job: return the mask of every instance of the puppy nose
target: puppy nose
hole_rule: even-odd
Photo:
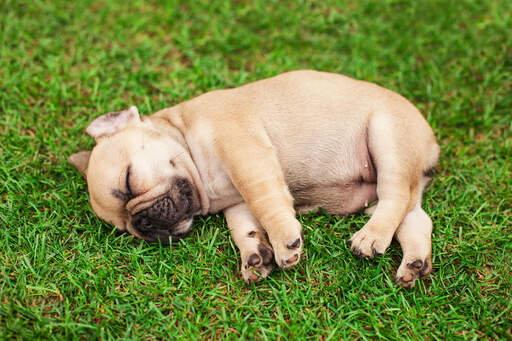
[[[157,201],[151,206],[145,210],[150,219],[157,220],[157,221],[174,222],[176,214],[176,206],[174,202],[171,197],[167,196],[167,197],[162,198]]]

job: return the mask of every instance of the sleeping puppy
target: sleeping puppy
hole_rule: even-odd
[[[331,214],[344,215],[359,211],[377,201],[368,211],[372,217],[350,240],[351,250],[358,256],[371,258],[384,253],[395,236],[403,251],[403,259],[397,273],[397,282],[404,287],[413,287],[416,279],[431,272],[431,220],[421,207],[422,194],[439,157],[439,147],[430,126],[415,107],[400,95],[377,85],[336,74],[312,71],[294,71],[232,89],[214,91],[142,118],[135,107],[101,116],[94,120],[85,131],[96,141],[95,149],[71,155],[69,160],[87,179],[91,205],[100,218],[144,240],[168,243],[183,238],[190,232],[194,216],[223,211],[233,238],[241,254],[241,273],[246,282],[261,280],[271,273],[273,257],[280,268],[289,268],[299,262],[303,243],[301,226],[295,214],[322,208]]]

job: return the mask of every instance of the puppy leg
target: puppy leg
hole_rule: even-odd
[[[419,177],[421,170],[418,157],[405,139],[402,131],[408,127],[397,126],[396,120],[392,120],[390,115],[382,115],[372,119],[368,128],[368,147],[377,171],[377,192],[378,202],[370,219],[364,227],[353,235],[350,241],[351,249],[356,255],[371,258],[379,254],[383,254],[390,244],[395,232],[407,213],[415,204],[416,195]]]
[[[299,262],[302,245],[301,224],[296,218],[292,198],[284,180],[284,176],[275,151],[268,136],[263,128],[257,129],[262,124],[253,122],[250,126],[244,127],[245,122],[240,122],[232,127],[226,123],[222,128],[230,130],[224,132],[220,131],[216,141],[217,150],[232,181],[252,213],[267,233],[274,252],[276,263],[282,268],[288,268]]]
[[[265,232],[250,211],[245,202],[241,204],[225,209],[224,213],[234,241],[240,251],[241,259],[241,272],[245,282],[248,284],[251,282],[258,282],[269,275],[272,270],[272,264],[273,254],[270,246],[267,240]]]
[[[432,271],[431,252],[431,244],[432,222],[430,218],[421,207],[421,196],[424,188],[430,179],[424,176],[420,183],[419,197],[416,206],[408,213],[399,227],[395,235],[401,246],[403,252],[403,256],[401,264],[397,271],[396,282],[403,287],[412,288],[415,284],[417,278],[428,275]]]
[[[402,261],[397,271],[396,283],[404,287],[410,288],[414,287],[416,279],[422,276],[428,275],[432,271],[431,252],[431,244],[432,222],[429,217],[418,204],[413,210],[408,213],[403,222],[398,229],[396,233],[396,237],[400,243],[403,253]]]

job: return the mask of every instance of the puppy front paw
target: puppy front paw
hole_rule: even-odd
[[[273,267],[272,263],[273,257],[273,253],[271,249],[262,242],[259,242],[255,250],[245,250],[241,257],[242,261],[241,272],[243,277],[246,284],[255,283],[259,282],[268,276],[271,272]]]
[[[362,229],[356,232],[352,237],[348,243],[351,250],[356,256],[360,257],[364,257],[373,258],[376,256],[383,254],[390,244],[393,236],[393,234],[386,233],[386,231],[380,230],[368,225],[365,225]]]

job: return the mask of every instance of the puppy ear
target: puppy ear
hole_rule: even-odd
[[[136,121],[140,122],[140,118],[138,110],[135,106],[131,106],[129,109],[121,111],[115,112],[111,112],[101,116],[92,121],[86,130],[87,134],[96,140],[101,137],[113,135],[114,134],[125,127],[131,122]]]
[[[75,153],[69,156],[68,160],[82,175],[86,180],[87,176],[87,174],[86,176],[91,151],[80,151],[82,152]]]

